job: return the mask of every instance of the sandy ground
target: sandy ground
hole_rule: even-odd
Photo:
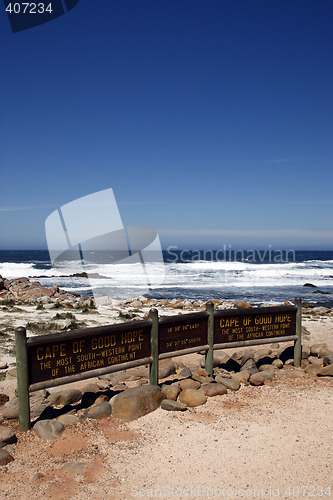
[[[281,370],[278,376],[268,384],[260,387],[244,386],[237,392],[228,391],[228,395],[209,398],[205,405],[183,412],[167,412],[160,409],[126,425],[112,418],[68,427],[59,439],[53,442],[42,441],[31,431],[23,434],[10,424],[17,433],[18,443],[13,450],[14,462],[0,468],[0,499],[19,499],[126,500],[132,498],[268,498],[292,499],[298,497],[333,497],[332,456],[333,404],[333,378],[317,378],[306,374],[300,369]],[[311,334],[304,336],[304,343],[308,345],[325,342],[333,350],[333,317],[308,318],[302,322]],[[200,359],[197,354],[181,358],[183,362],[191,363]],[[7,383],[0,383],[0,392],[4,392]]]

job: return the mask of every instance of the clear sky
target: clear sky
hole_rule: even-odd
[[[149,226],[157,229],[164,247],[171,245],[189,248],[221,248],[226,245],[248,248],[263,248],[270,244],[282,248],[332,249],[333,235],[332,210],[332,107],[333,3],[329,0],[80,0],[77,6],[63,16],[41,26],[13,34],[2,1],[0,8],[0,62],[1,66],[0,141],[0,249],[46,248],[44,222],[48,215],[62,205],[99,190],[113,188],[124,225]]]

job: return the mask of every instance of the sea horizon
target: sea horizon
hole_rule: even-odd
[[[274,248],[264,254],[259,250],[251,251],[249,260],[248,250],[235,249],[236,255],[231,252],[222,254],[220,250],[200,250],[176,249],[172,247],[171,251],[163,250],[163,271],[166,275],[153,287],[143,281],[139,263],[127,264],[116,262],[73,261],[63,262],[58,266],[53,268],[47,250],[0,250],[0,275],[4,278],[11,279],[23,277],[38,281],[44,286],[48,287],[56,285],[69,292],[87,296],[107,295],[114,298],[129,298],[144,295],[149,298],[203,300],[216,299],[229,301],[241,299],[255,305],[265,303],[274,304],[301,297],[304,302],[333,307],[333,250],[289,250],[288,259],[281,259],[281,251],[276,254]],[[161,263],[150,263],[150,273],[155,273],[155,278],[161,271]],[[274,260],[277,255],[279,259]]]

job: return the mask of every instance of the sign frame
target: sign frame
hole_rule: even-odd
[[[210,301],[206,303],[206,311],[170,316],[159,318],[157,309],[150,309],[149,319],[83,329],[70,332],[65,332],[27,338],[25,327],[15,328],[17,382],[20,431],[26,431],[31,427],[30,416],[29,393],[39,390],[99,376],[143,365],[149,365],[149,372],[150,384],[158,386],[158,368],[159,360],[204,351],[205,355],[205,367],[208,373],[213,374],[213,353],[215,349],[233,348],[289,341],[294,341],[294,367],[300,367],[302,354],[302,302],[300,298],[295,298],[294,305],[222,310],[214,311],[214,304]],[[53,346],[60,342],[64,342],[63,353],[67,353],[68,342],[80,342],[80,340],[117,337],[128,332],[149,329],[150,338],[145,340],[145,346],[141,358],[134,359],[129,361],[125,360],[95,369],[87,369],[71,375],[55,378],[38,380],[34,380],[31,358],[31,354],[36,349],[45,349],[48,354],[47,358],[58,355],[59,349],[47,351],[45,346]],[[273,336],[273,334],[267,337],[214,343],[219,334],[216,330],[216,321],[220,318],[253,318],[267,315],[271,316],[279,313],[294,316],[287,331],[294,330],[294,334]],[[179,334],[176,342],[169,342],[169,346],[164,345],[172,338],[172,331]],[[198,336],[192,338],[194,346],[189,347],[191,334]],[[284,328],[275,328],[280,333]]]

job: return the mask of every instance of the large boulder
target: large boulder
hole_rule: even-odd
[[[128,421],[134,420],[155,410],[159,407],[161,402],[163,399],[163,395],[161,390],[158,386],[146,385],[128,389],[114,397],[112,403],[112,413],[113,417]]]

